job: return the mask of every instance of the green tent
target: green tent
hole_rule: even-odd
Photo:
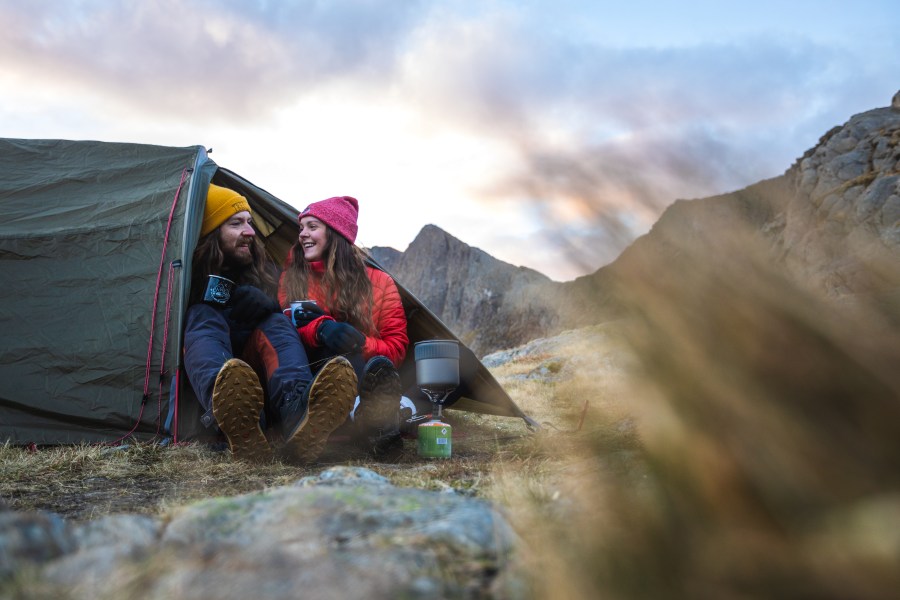
[[[3,288],[0,305],[0,442],[43,445],[88,442],[114,442],[125,437],[187,440],[204,436],[205,429],[199,424],[199,405],[181,368],[182,333],[192,254],[199,232],[207,187],[211,181],[235,189],[249,198],[257,228],[272,258],[280,265],[297,236],[296,209],[232,172],[215,164],[201,145],[185,148],[87,141],[0,139],[0,279]],[[460,371],[465,374],[452,408],[521,418],[534,425],[464,345]],[[411,340],[456,339],[437,318],[400,284]],[[415,367],[412,350],[400,371],[405,386],[414,391]]]

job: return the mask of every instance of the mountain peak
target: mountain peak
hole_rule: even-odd
[[[429,245],[440,244],[447,244],[469,248],[471,247],[434,224],[428,224],[423,227],[410,244],[408,248],[420,247]]]
[[[531,268],[515,265],[501,260],[479,248],[469,245],[436,225],[428,224],[422,228],[417,236],[409,245],[405,253],[417,253],[422,252],[436,258],[444,254],[453,252],[465,254],[469,258],[477,262],[491,265],[497,268],[515,270],[521,273],[523,277],[544,281],[550,281],[549,277]]]
[[[554,318],[551,302],[543,302],[538,299],[553,296],[543,292],[554,284],[548,277],[534,270],[506,263],[477,248],[470,246],[437,226],[431,224],[424,226],[402,254],[390,248],[372,248],[370,252],[376,261],[397,277],[398,282],[415,295],[476,353],[492,350],[526,342],[542,334]]]

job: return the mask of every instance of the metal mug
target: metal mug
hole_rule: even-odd
[[[203,301],[211,304],[223,306],[227,305],[231,298],[232,292],[236,283],[224,277],[216,275],[210,275],[205,292],[203,297]]]
[[[290,308],[283,310],[284,314],[289,318],[295,327],[299,327],[318,316],[321,312],[315,300],[299,300],[290,302]],[[298,318],[303,321],[298,323]]]

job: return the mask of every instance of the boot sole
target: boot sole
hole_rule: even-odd
[[[349,361],[342,357],[336,357],[323,366],[312,383],[309,394],[308,416],[304,425],[289,439],[285,441],[284,453],[291,459],[304,463],[313,462],[320,456],[326,445],[329,435],[347,419],[356,397],[357,379],[354,371]]]
[[[264,395],[256,373],[247,363],[238,359],[229,359],[222,368],[216,378],[212,396],[213,414],[219,427],[226,436],[234,459],[259,463],[271,461],[273,457],[273,452],[259,424],[260,414],[264,405]]]

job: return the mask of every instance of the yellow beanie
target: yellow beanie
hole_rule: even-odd
[[[243,211],[251,211],[247,199],[233,190],[212,184],[210,184],[207,197],[200,236],[203,237],[218,227],[233,215]]]

